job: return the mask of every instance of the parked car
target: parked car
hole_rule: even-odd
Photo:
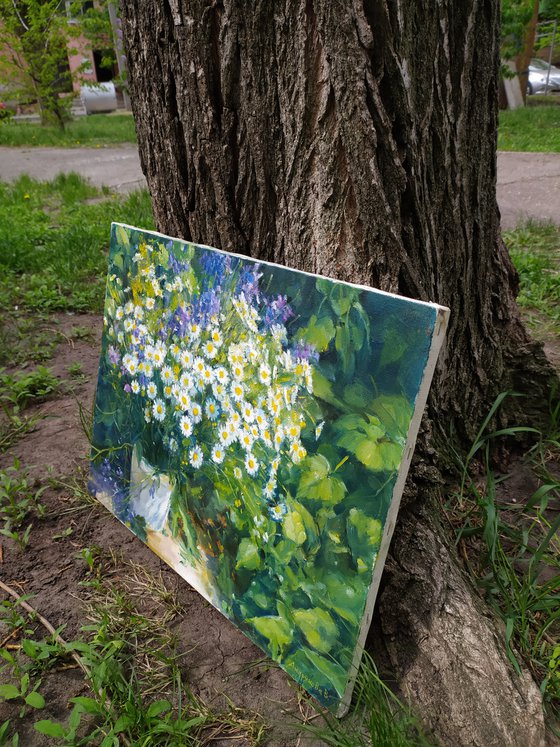
[[[545,93],[547,84],[547,73],[548,75],[548,91],[560,91],[560,69],[554,66],[550,65],[545,61],[534,57],[530,62],[528,74],[527,94],[536,94]]]
[[[105,82],[88,85],[83,85],[79,93],[87,114],[102,112],[109,112],[117,110],[117,102],[115,86],[112,82]]]

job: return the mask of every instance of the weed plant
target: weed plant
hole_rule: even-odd
[[[461,482],[459,490],[447,508],[457,529],[457,542],[464,545],[470,571],[487,601],[504,622],[506,651],[513,667],[519,672],[521,659],[529,667],[540,686],[547,712],[556,720],[560,714],[560,540],[560,517],[556,509],[560,495],[560,479],[554,469],[560,456],[560,402],[555,395],[551,400],[551,424],[547,435],[540,434],[537,444],[527,453],[523,466],[539,480],[539,488],[524,500],[503,500],[502,487],[512,475],[496,475],[492,466],[492,453],[501,441],[522,431],[535,431],[529,428],[510,428],[495,432],[489,432],[489,425],[507,394],[501,394],[483,423],[466,459],[461,464]],[[479,460],[482,473],[477,475],[474,465],[475,458]]]
[[[25,549],[29,542],[33,519],[42,519],[45,515],[45,506],[40,500],[46,486],[37,488],[29,479],[26,471],[22,469],[19,460],[15,460],[12,466],[0,471],[0,519],[1,523],[0,534],[9,538],[18,544],[21,549]]]
[[[99,114],[85,117],[79,117],[68,123],[64,131],[56,127],[44,126],[38,123],[27,123],[11,120],[0,122],[0,145],[7,146],[45,146],[78,147],[85,146],[98,147],[123,143],[136,143],[136,135],[133,117],[129,115],[110,115]]]

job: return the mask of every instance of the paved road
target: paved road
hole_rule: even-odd
[[[24,173],[41,180],[50,180],[61,172],[75,171],[89,179],[98,186],[105,185],[115,190],[127,192],[146,184],[141,169],[136,145],[124,144],[116,147],[88,148],[22,148],[0,147],[0,180],[9,181]]]
[[[16,148],[0,147],[0,180],[11,180],[23,172],[40,179],[51,179],[61,171],[76,171],[100,186],[105,185],[120,191],[129,191],[145,184],[135,145],[128,144],[116,147],[59,149],[61,148]],[[518,221],[530,217],[535,219],[560,221],[560,154],[500,152],[498,156],[498,200],[502,216],[502,226],[506,229],[514,227]]]

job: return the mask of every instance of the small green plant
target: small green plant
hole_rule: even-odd
[[[37,402],[42,400],[56,392],[60,385],[60,380],[54,375],[50,369],[44,366],[38,366],[35,370],[28,373],[20,373],[13,376],[0,371],[0,400],[9,403],[13,406],[22,409],[29,405],[31,401]]]
[[[522,107],[518,109],[500,112],[500,117],[498,139],[498,148],[505,151],[530,152],[560,152],[560,106],[536,106],[534,107]]]
[[[12,466],[0,471],[0,518],[3,522],[0,534],[12,539],[23,549],[28,546],[32,524],[28,522],[30,517],[43,518],[46,510],[45,506],[40,499],[46,487],[35,488],[28,478],[27,472],[21,468],[20,462],[16,459]],[[26,528],[22,527],[27,524]]]

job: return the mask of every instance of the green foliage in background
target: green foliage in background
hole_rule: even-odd
[[[0,183],[0,233],[6,238],[0,256],[0,306],[7,312],[16,309],[20,311],[100,311],[102,307],[104,282],[111,221],[116,218],[149,226],[153,224],[148,194],[144,191],[135,192],[127,196],[118,195],[96,188],[77,175],[72,173],[60,175],[51,182],[40,182],[25,176],[10,184]]]
[[[77,118],[68,122],[64,130],[54,126],[41,125],[37,123],[23,122],[11,120],[0,123],[0,145],[7,146],[43,146],[76,147],[86,146],[91,147],[136,142],[136,136],[133,116],[125,114],[94,114]]]

